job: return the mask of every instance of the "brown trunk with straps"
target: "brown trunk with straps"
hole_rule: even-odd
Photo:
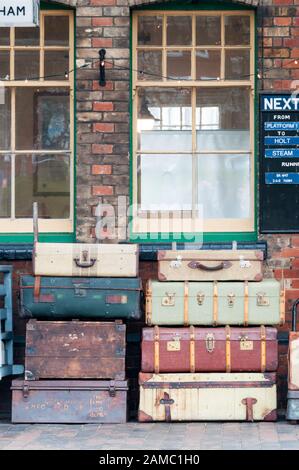
[[[257,371],[255,372],[276,371],[278,363],[278,355],[277,332],[275,328],[261,326],[252,328],[233,328],[228,326],[221,328],[202,328],[194,327],[172,328],[155,326],[154,328],[144,328],[142,343],[142,372],[166,372],[222,372]]]

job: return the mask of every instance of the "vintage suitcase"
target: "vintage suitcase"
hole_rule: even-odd
[[[146,321],[148,325],[246,325],[268,325],[283,324],[285,315],[285,301],[284,290],[276,279],[267,279],[260,282],[171,282],[148,281],[146,293]]]
[[[289,343],[288,364],[289,362],[288,371],[288,386],[289,390],[299,390],[299,332],[296,331],[297,309],[299,302],[298,298],[294,303],[292,309],[292,330],[289,334]]]
[[[174,250],[170,251],[158,251],[158,279],[162,281],[212,281],[216,280],[223,281],[229,281],[234,280],[241,281],[245,280],[262,281],[262,263],[264,256],[262,251],[248,250],[193,250],[181,251]]]
[[[33,255],[34,275],[57,276],[96,277],[134,277],[138,276],[138,246],[127,244],[89,244],[51,243],[35,243]]]
[[[255,372],[276,371],[278,364],[278,353],[277,332],[276,328],[266,327],[239,328],[235,327],[205,328],[193,327],[169,328],[156,326],[152,328],[144,328],[142,335],[142,362],[141,371],[146,372],[225,372],[237,372],[248,371]]]
[[[276,391],[276,373],[218,373],[152,374],[140,373],[139,378],[140,390],[139,421],[255,421],[275,421],[277,404]]]
[[[13,380],[12,385],[12,423],[19,423],[125,423],[127,418],[127,392],[128,390],[127,381],[105,381],[49,380],[32,381]]]
[[[125,380],[126,331],[126,327],[121,321],[111,322],[94,322],[72,321],[61,322],[29,320],[26,327],[25,372],[25,380],[38,380],[43,378],[66,379],[108,379]]]
[[[295,421],[299,421],[299,390],[289,390],[287,397],[287,406],[286,419],[288,420]]]
[[[140,279],[118,278],[107,279],[99,278],[44,277],[35,277],[27,275],[20,275],[20,316],[25,318],[76,319],[94,318],[137,319],[141,318],[140,301],[142,287]]]

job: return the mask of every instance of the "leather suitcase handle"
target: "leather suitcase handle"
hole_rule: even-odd
[[[188,266],[192,269],[197,269],[205,271],[212,271],[210,272],[219,271],[230,267],[233,265],[229,262],[225,261],[215,266],[207,266],[201,263],[196,261],[193,261],[188,264]]]
[[[246,421],[252,422],[254,421],[253,410],[253,405],[257,403],[257,399],[249,397],[244,399],[243,398],[242,402],[246,407]]]
[[[296,328],[297,314],[297,307],[299,304],[299,299],[297,299],[294,303],[292,307],[292,331],[295,332],[296,332]]]
[[[169,394],[166,392],[165,391],[163,397],[160,401],[160,405],[161,404],[165,406],[165,421],[167,422],[171,422],[171,409],[170,407],[173,403],[174,405],[174,400],[170,398]]]
[[[94,266],[96,262],[96,260],[95,258],[91,258],[90,261],[86,262],[81,262],[79,258],[74,258],[74,261],[77,267],[82,268],[90,268]]]

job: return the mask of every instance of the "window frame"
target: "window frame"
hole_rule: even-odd
[[[222,6],[213,2],[213,4],[193,5],[186,6],[178,4],[142,6],[132,11],[131,22],[131,94],[130,106],[131,126],[130,152],[131,156],[130,165],[130,202],[131,206],[130,215],[130,236],[131,240],[142,242],[163,241],[184,241],[183,235],[178,232],[168,234],[156,231],[149,232],[141,230],[136,210],[136,206],[138,194],[137,175],[137,158],[138,154],[137,141],[137,87],[141,86],[148,87],[172,86],[174,84],[187,88],[194,87],[196,92],[200,87],[250,87],[250,150],[244,153],[250,154],[251,170],[250,178],[251,196],[251,215],[240,231],[240,223],[247,219],[215,219],[205,225],[202,233],[184,231],[188,237],[188,242],[193,241],[256,241],[257,237],[257,210],[256,206],[257,190],[256,186],[257,178],[256,144],[257,126],[256,120],[257,112],[257,80],[255,75],[257,68],[257,36],[255,8],[226,4]],[[223,58],[225,49],[245,49],[247,46],[224,46],[224,30],[223,26],[224,16],[250,16],[250,43],[247,47],[250,51],[251,62],[250,67],[250,77],[246,80],[224,80],[220,86],[218,81],[200,80],[143,80],[137,81],[137,57],[138,49],[151,50],[151,46],[137,46],[137,26],[138,16],[164,15],[163,21],[166,22],[167,15],[186,16],[192,14],[192,21],[196,22],[196,16],[203,16],[220,15],[222,24],[222,39],[221,46],[196,46],[195,38],[196,34],[193,27],[193,39],[192,46],[171,46],[171,49],[191,50],[195,51],[199,49],[220,49],[222,57],[221,66],[221,78],[224,78],[224,72],[225,66]],[[194,58],[192,59],[193,78],[195,76]],[[161,49],[165,50],[165,38]],[[212,154],[212,151],[198,153]],[[153,50],[160,46],[152,46]],[[164,52],[164,63],[166,54]],[[165,70],[165,64],[162,74]]]
[[[68,79],[58,80],[28,80],[28,82],[18,80],[9,82],[6,87],[14,88],[16,96],[17,87],[22,88],[28,87],[30,88],[39,87],[40,89],[59,88],[68,90],[70,95],[70,146],[68,151],[29,150],[17,150],[11,145],[10,150],[4,151],[0,150],[1,155],[5,154],[18,155],[35,154],[40,155],[45,154],[68,154],[70,157],[70,217],[63,219],[39,219],[40,238],[45,241],[74,241],[75,237],[75,222],[76,218],[75,209],[75,205],[76,189],[75,185],[76,177],[76,142],[75,138],[76,132],[76,123],[75,98],[76,92],[75,83],[76,73],[75,69],[76,49],[75,33],[76,23],[75,11],[71,8],[66,7],[62,5],[52,5],[41,1],[40,20],[40,37],[44,37],[44,23],[43,18],[47,16],[69,16],[69,46],[47,46],[40,40],[38,45],[34,46],[15,46],[12,40],[14,36],[14,32],[16,28],[10,28],[10,45],[0,47],[0,50],[10,49],[10,66],[14,68],[14,50],[33,51],[39,51],[42,60],[45,50],[54,51],[69,51],[69,70],[74,71],[69,74]],[[33,223],[31,218],[3,218],[0,219],[0,242],[8,243],[21,242],[31,242],[33,239]],[[11,131],[15,143],[15,110],[11,114]],[[39,75],[43,78],[44,65],[44,61],[40,60],[39,69]],[[11,193],[13,194],[15,177],[12,181]],[[12,171],[14,167],[12,163]],[[11,199],[15,198],[15,194]]]

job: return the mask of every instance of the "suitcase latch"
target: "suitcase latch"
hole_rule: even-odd
[[[210,333],[206,335],[205,345],[206,343],[206,349],[208,353],[212,353],[214,351],[215,347],[215,338],[213,333]]]
[[[116,389],[115,384],[114,382],[110,382],[108,392],[110,397],[112,397],[112,398],[116,396]]]
[[[178,256],[176,260],[172,260],[169,264],[170,268],[177,269],[179,269],[182,265],[182,257],[180,256]]]
[[[166,293],[165,297],[162,298],[162,303],[161,301],[162,306],[166,306],[170,307],[175,306],[175,302],[174,298],[176,294],[174,293],[170,293],[166,292],[165,295]]]
[[[258,292],[257,295],[257,306],[268,306],[270,305],[270,301],[267,297],[265,292]]]
[[[228,303],[228,307],[233,307],[235,302],[235,297],[236,297],[234,293],[230,293],[230,295],[229,293],[227,297]]]
[[[241,336],[240,339],[240,350],[246,351],[251,350],[253,350],[253,341],[250,340],[249,341],[247,336]]]
[[[26,399],[29,397],[29,386],[26,384],[24,384],[23,387],[23,398]]]
[[[74,288],[74,296],[77,297],[86,297],[87,292],[85,288],[83,288],[81,284],[73,284]]]
[[[199,306],[202,306],[205,298],[205,294],[201,292],[197,294],[197,302]]]
[[[168,341],[167,344],[167,351],[171,352],[176,351],[180,351],[181,347],[180,342],[180,336],[174,336],[172,341]]]

